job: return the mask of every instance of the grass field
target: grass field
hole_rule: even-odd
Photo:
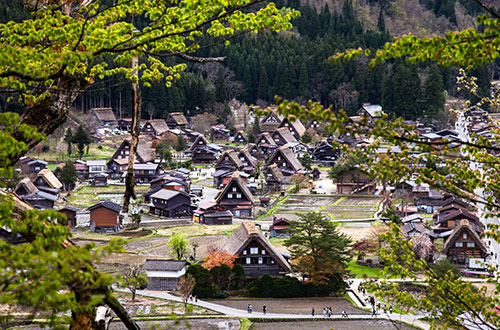
[[[377,278],[384,278],[383,269],[364,266],[363,266],[356,264],[355,260],[352,260],[349,264],[348,269],[350,273],[351,277],[358,278],[370,277]]]

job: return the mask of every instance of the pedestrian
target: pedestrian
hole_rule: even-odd
[[[332,310],[330,306],[328,309],[328,317],[331,318],[332,314]]]
[[[196,295],[194,297],[196,303],[198,300],[198,296]]]
[[[370,316],[375,317],[376,315],[376,310],[374,306],[373,305],[372,311],[372,315]]]
[[[369,299],[370,299],[371,306],[372,304],[373,310],[375,307],[375,298],[372,296],[371,295]]]
[[[393,311],[393,307],[391,305],[389,308],[389,312],[392,314]]]
[[[348,315],[345,309],[343,309],[342,313],[342,317],[347,318],[348,316]]]
[[[311,313],[314,318],[315,315],[315,310],[313,306]]]
[[[327,314],[326,309],[327,308],[323,308],[323,317],[326,317]]]
[[[250,304],[248,304],[247,309],[248,313],[252,313],[252,305]]]
[[[266,312],[266,305],[263,305],[262,310],[263,308],[263,313],[265,316]]]

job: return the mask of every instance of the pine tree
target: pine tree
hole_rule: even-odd
[[[383,10],[381,8],[380,10],[377,25],[378,30],[381,32],[385,32],[386,27],[385,26],[385,22],[383,14]]]
[[[81,124],[73,136],[72,142],[76,144],[77,144],[79,154],[79,158],[81,159],[84,153],[85,146],[89,146],[91,142],[91,140],[88,134],[85,130]]]
[[[224,70],[222,66],[219,69],[215,83],[215,98],[216,102],[218,102],[223,103],[227,101],[227,91],[224,74]]]
[[[258,93],[257,94],[258,98],[268,102],[269,98],[269,83],[267,73],[265,66],[262,66],[261,69],[259,77]]]
[[[68,128],[65,135],[64,140],[67,144],[67,148],[68,156],[71,156],[72,150],[72,142],[73,136],[71,128]]]
[[[429,75],[428,76],[424,83],[424,87],[426,99],[426,111],[425,116],[430,119],[432,118],[436,118],[439,113],[443,111],[445,100],[443,92],[443,82],[441,73],[439,69],[435,64],[430,69]]]
[[[64,185],[66,191],[70,191],[76,182],[77,178],[78,178],[78,174],[74,165],[72,161],[66,161],[65,165],[62,169],[61,171],[60,180]]]
[[[305,96],[309,88],[309,82],[308,71],[305,63],[302,63],[300,70],[299,76],[298,87],[298,91],[300,96]]]

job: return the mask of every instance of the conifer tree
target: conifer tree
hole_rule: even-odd
[[[436,118],[438,114],[442,111],[444,106],[445,100],[443,92],[443,82],[441,73],[439,69],[436,65],[433,65],[430,70],[429,74],[424,83],[424,87],[426,99],[426,107],[425,116],[429,119]]]
[[[386,28],[385,26],[385,22],[383,14],[383,10],[381,8],[380,10],[377,25],[378,30],[381,32],[385,32]]]
[[[215,98],[216,102],[218,102],[223,103],[227,101],[227,89],[225,81],[224,72],[224,68],[221,66],[218,71],[217,77],[215,83]]]
[[[300,96],[305,96],[306,93],[309,88],[309,82],[308,71],[305,63],[302,63],[302,64],[300,69],[298,85],[299,89],[298,91]]]
[[[88,134],[85,130],[81,124],[73,136],[72,142],[76,144],[77,144],[79,154],[79,158],[81,159],[84,153],[84,149],[86,145],[90,145],[91,141],[91,140]]]
[[[65,164],[61,171],[60,180],[64,185],[64,187],[66,191],[70,191],[75,183],[78,177],[78,174],[74,165],[73,162],[68,160]]]
[[[64,140],[67,144],[67,148],[68,156],[71,156],[72,150],[72,144],[73,136],[71,128],[68,128],[65,135]]]
[[[269,98],[269,83],[267,73],[265,66],[262,66],[261,69],[259,77],[258,94],[257,93],[258,98],[268,102]]]

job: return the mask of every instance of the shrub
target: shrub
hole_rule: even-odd
[[[42,148],[42,152],[46,152],[50,151],[50,146],[48,145],[43,145]]]
[[[222,299],[227,298],[228,294],[227,291],[221,290],[220,291],[216,291],[213,295],[213,298]]]

